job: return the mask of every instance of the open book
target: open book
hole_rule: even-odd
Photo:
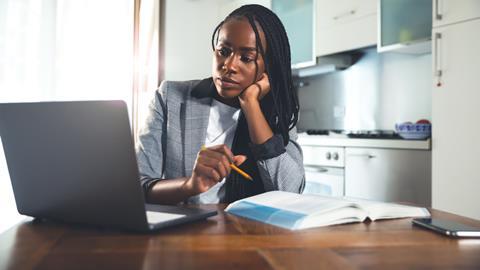
[[[225,210],[231,214],[255,220],[288,229],[293,230],[347,223],[356,222],[362,222],[368,218],[371,220],[410,217],[429,217],[430,213],[425,208],[409,206],[391,203],[378,202],[344,197],[335,197],[307,194],[301,194],[279,191],[271,191],[237,201],[229,205]]]

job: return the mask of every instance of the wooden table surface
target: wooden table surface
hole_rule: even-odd
[[[333,226],[297,231],[290,231],[223,213],[224,205],[204,205],[198,207],[210,209],[218,208],[219,214],[206,220],[167,229],[151,234],[140,234],[47,222],[32,221],[21,223],[0,235],[0,269],[213,269],[373,269],[480,269],[480,239],[454,239],[445,237],[417,227],[412,227],[410,218]],[[438,211],[432,210],[432,216],[451,219],[475,226],[480,226],[480,222]]]

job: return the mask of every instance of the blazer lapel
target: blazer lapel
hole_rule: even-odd
[[[212,79],[208,78],[199,82],[191,91],[191,98],[187,98],[183,110],[185,112],[184,123],[184,165],[185,175],[187,176],[191,175],[194,164],[198,153],[205,141],[212,99],[212,87],[214,87]]]

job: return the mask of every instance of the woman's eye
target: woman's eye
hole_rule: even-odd
[[[219,48],[221,49],[218,49],[219,54],[224,57],[228,57],[231,53],[231,50],[227,48],[223,47]]]
[[[241,56],[241,61],[246,62],[244,63],[248,63],[254,61],[254,59],[250,57],[246,56]]]

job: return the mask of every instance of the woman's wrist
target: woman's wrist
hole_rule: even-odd
[[[240,99],[240,106],[244,114],[248,114],[250,112],[257,111],[258,113],[259,109],[261,112],[259,100],[255,98],[248,98],[246,99]]]
[[[199,193],[195,191],[193,186],[193,182],[192,175],[191,177],[187,177],[184,182],[180,187],[181,192],[184,196],[184,197],[188,198],[190,197],[198,194]]]

